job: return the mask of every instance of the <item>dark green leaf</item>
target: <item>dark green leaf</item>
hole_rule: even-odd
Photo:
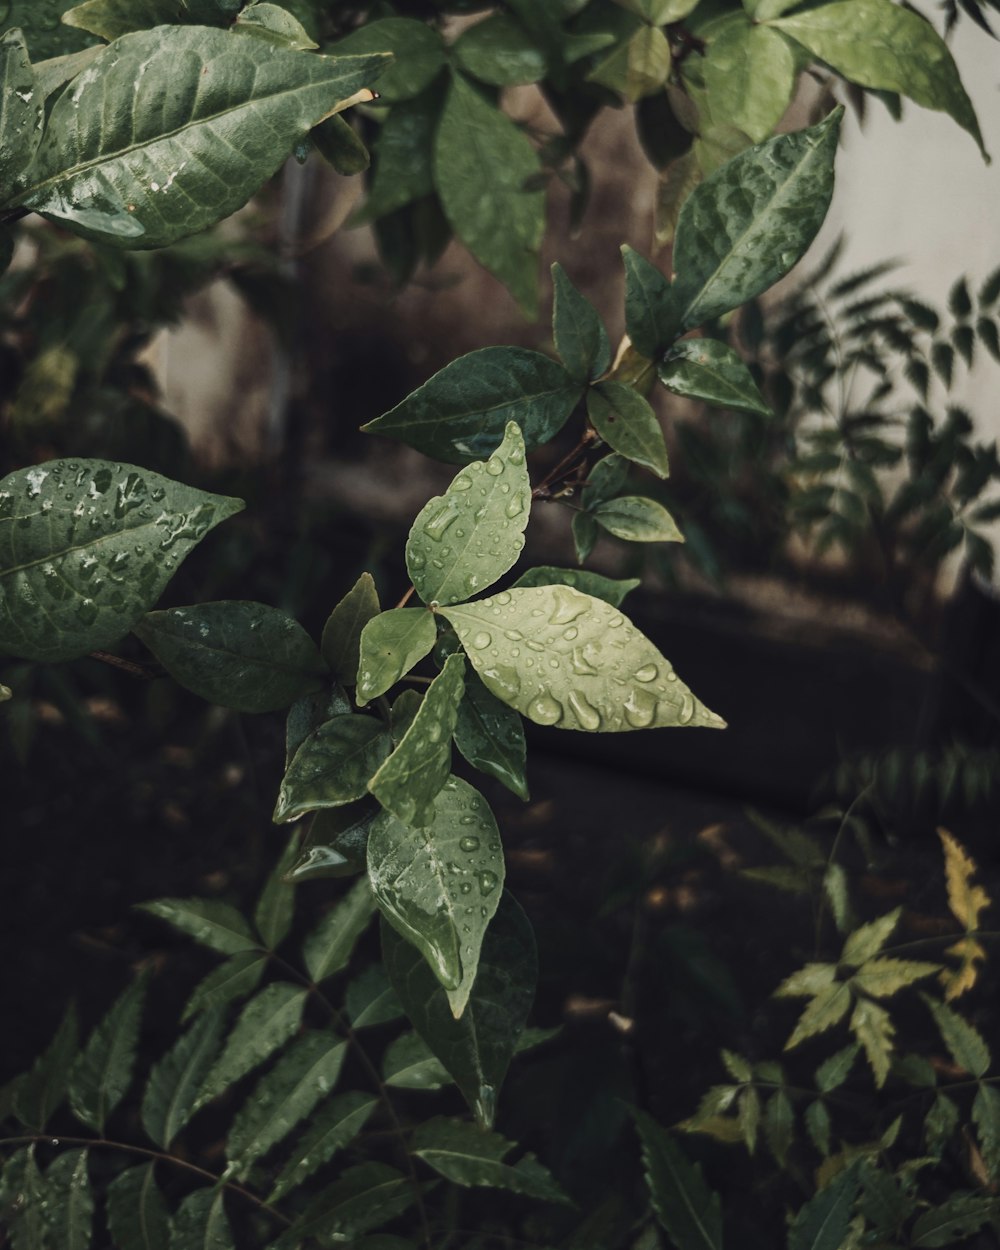
[[[804,1123],[809,1136],[819,1153],[825,1157],[830,1154],[831,1130],[830,1117],[826,1107],[822,1100],[818,1099],[808,1105],[804,1113]]]
[[[629,246],[623,246],[622,251],[625,268],[625,315],[627,332],[634,347],[642,356],[654,358],[676,338],[677,322],[670,285],[661,271]]]
[[[258,900],[254,913],[255,926],[266,949],[274,951],[287,936],[293,920],[295,893],[294,887],[286,877],[298,858],[299,831],[293,831]]]
[[[205,1014],[182,1035],[152,1070],[144,1093],[141,1111],[143,1128],[154,1143],[166,1150],[194,1113],[198,1092],[220,1048],[223,1032],[223,1016],[220,1008]]]
[[[978,1088],[972,1109],[972,1117],[976,1125],[980,1151],[991,1178],[1000,1176],[1000,1091],[993,1085],[982,1083]]]
[[[352,1028],[357,1029],[374,1026],[399,1018],[403,1013],[403,1008],[389,982],[383,965],[375,964],[350,982],[346,990],[345,1005]]]
[[[593,516],[584,512],[578,512],[573,514],[572,523],[572,531],[574,546],[578,561],[582,564],[590,555],[599,535],[599,528]]]
[[[334,45],[333,51],[336,57],[391,53],[394,59],[378,81],[379,95],[390,104],[416,97],[435,78],[445,64],[445,49],[439,34],[423,22],[406,18],[388,18],[367,23]]]
[[[432,91],[401,107],[393,108],[384,122],[373,145],[375,164],[367,198],[353,221],[369,221],[383,217],[403,207],[433,194],[433,142],[441,107],[438,91]]]
[[[581,385],[606,373],[611,361],[611,346],[601,318],[593,307],[579,292],[569,279],[561,265],[553,263],[552,270],[554,292],[553,315],[553,333],[556,349],[572,379]]]
[[[998,1212],[997,1199],[983,1194],[956,1192],[939,1206],[923,1213],[915,1222],[910,1233],[910,1246],[921,1249],[936,1247],[952,1247],[958,1242],[965,1240],[978,1230]]]
[[[342,878],[364,872],[368,829],[378,810],[374,801],[366,800],[335,809],[327,809],[315,814],[300,855],[288,874],[290,880],[296,882],[321,878]]]
[[[243,712],[256,713],[282,709],[319,685],[323,667],[318,649],[301,625],[280,611],[255,602],[223,601],[148,613],[133,630],[181,685],[208,701]]]
[[[196,1102],[196,1109],[209,1102],[264,1061],[297,1031],[307,993],[306,989],[284,982],[277,982],[268,986],[247,1003],[228,1035],[224,1049],[210,1070]]]
[[[582,497],[587,507],[592,508],[620,494],[625,487],[631,466],[625,458],[615,453],[607,454],[593,466],[582,490]]]
[[[93,41],[91,37],[82,32],[63,25],[60,20],[62,14],[74,7],[75,0],[52,0],[51,4],[39,4],[38,0],[9,0],[0,11],[0,33],[18,28],[23,31],[33,61],[36,65],[47,58],[55,58],[75,52]]]
[[[356,883],[335,905],[306,939],[303,948],[303,958],[312,980],[318,983],[346,967],[358,939],[368,926],[376,908],[367,877]]]
[[[34,1145],[16,1152],[5,1161],[0,1179],[0,1225],[13,1250],[49,1250],[44,1182],[35,1159]]]
[[[731,347],[715,339],[689,339],[674,346],[658,367],[659,379],[668,390],[685,397],[702,400],[715,405],[770,416],[770,410],[744,362]]]
[[[484,934],[499,904],[504,876],[502,849],[496,822],[485,800],[473,787],[453,776],[442,789],[433,808],[433,821],[427,828],[412,828],[386,812],[373,823],[368,846],[368,870],[376,902],[386,920],[420,951],[445,989],[455,1017],[461,1016],[472,990]]]
[[[172,1220],[168,1250],[236,1250],[224,1204],[225,1189],[200,1188],[187,1196],[181,1203]]]
[[[612,380],[598,383],[589,389],[587,399],[588,414],[594,427],[607,444],[627,459],[649,468],[663,479],[669,475],[667,451],[661,427],[648,401],[630,386]]]
[[[383,1077],[386,1084],[394,1087],[416,1090],[435,1091],[452,1083],[451,1076],[417,1033],[410,1031],[396,1038],[387,1048],[383,1057]]]
[[[273,817],[276,824],[299,818],[307,812],[346,805],[367,794],[368,783],[390,751],[391,741],[382,723],[369,715],[347,714],[335,717],[315,730],[298,749],[282,781]]]
[[[433,615],[424,608],[398,608],[384,611],[370,620],[363,628],[360,641],[360,656],[356,697],[360,707],[385,693],[433,648],[437,634]]]
[[[506,14],[496,13],[464,31],[452,46],[452,55],[457,65],[467,73],[483,82],[497,86],[510,86],[535,82],[544,77],[546,72],[546,61],[544,53],[532,40],[525,28]]]
[[[532,928],[517,903],[506,893],[484,937],[478,971],[468,1003],[460,1019],[454,1018],[446,990],[439,984],[423,956],[385,922],[381,928],[386,971],[418,1033],[454,1079],[481,1126],[490,1127],[494,1120],[497,1094],[515,1050],[534,996],[537,973],[537,956]]]
[[[362,631],[367,623],[380,613],[380,603],[375,583],[370,573],[364,572],[351,590],[332,611],[323,630],[321,646],[322,656],[334,677],[345,686],[356,685],[360,656],[360,643]]]
[[[659,1220],[678,1250],[722,1250],[722,1220],[719,1196],[708,1188],[698,1167],[690,1162],[665,1129],[644,1112],[634,1111],[634,1116],[641,1141],[644,1172],[653,1208]]]
[[[291,1250],[313,1235],[320,1235],[327,1242],[355,1244],[354,1240],[357,1235],[379,1227],[403,1212],[414,1202],[419,1191],[404,1174],[385,1164],[371,1162],[349,1168],[339,1180],[316,1196],[290,1228],[275,1244],[274,1250]]]
[[[169,1216],[165,1202],[154,1178],[153,1163],[130,1168],[121,1173],[107,1186],[107,1215],[109,1228],[117,1250],[168,1250],[169,1232]]]
[[[986,317],[980,317],[976,323],[976,333],[994,360],[1000,363],[1000,332],[995,321]]]
[[[212,527],[242,509],[242,501],[204,493],[133,466],[101,461],[58,460],[10,474],[0,482],[0,652],[48,662],[71,659],[112,645],[137,623],[162,592],[181,561]]]
[[[467,354],[446,366],[389,412],[362,427],[367,431],[385,434],[416,448],[425,454],[450,463],[465,464],[490,455],[501,445],[508,422],[513,421],[521,428],[527,450],[547,442],[562,428],[580,398],[582,386],[558,363],[537,352],[518,347],[489,347]]]
[[[236,908],[219,900],[193,898],[188,900],[176,899],[163,899],[138,905],[139,909],[161,918],[202,944],[221,953],[230,954],[259,949],[259,944],[248,923]]]
[[[127,33],[166,24],[183,23],[188,16],[182,0],[86,0],[65,12],[62,19],[65,25],[89,32],[109,42]]]
[[[15,1114],[26,1126],[39,1132],[43,1131],[52,1115],[65,1097],[69,1074],[78,1051],[78,1026],[75,1008],[71,1005],[67,1010],[52,1041],[28,1072],[18,1079],[13,1100]]]
[[[412,724],[415,717],[423,701],[424,695],[415,689],[409,689],[403,691],[393,702],[390,715],[390,729],[393,745],[399,745]]]
[[[299,748],[311,734],[323,724],[336,716],[349,713],[352,709],[350,701],[342,689],[335,686],[302,697],[290,706],[286,719],[285,742],[285,765],[287,769]]]
[[[788,1250],[840,1250],[847,1237],[859,1184],[857,1169],[849,1168],[834,1179],[799,1210],[789,1229]]]
[[[779,1089],[768,1100],[764,1109],[763,1122],[764,1136],[768,1147],[779,1166],[784,1168],[794,1140],[795,1113],[791,1099],[784,1089]]]
[[[525,770],[526,750],[523,726],[520,715],[489,692],[473,671],[465,674],[465,693],[459,706],[454,735],[455,743],[465,759],[474,767],[498,780],[525,802],[529,799]]]
[[[656,501],[645,497],[633,496],[620,496],[592,508],[591,514],[601,527],[622,540],[634,542],[683,542],[684,538],[668,511]]]
[[[60,1154],[48,1167],[44,1177],[46,1196],[44,1211],[48,1222],[51,1244],[61,1250],[90,1250],[93,1231],[94,1199],[88,1175],[88,1150],[74,1149]]]
[[[320,1167],[329,1161],[337,1151],[349,1144],[363,1127],[379,1103],[374,1095],[357,1092],[350,1092],[333,1098],[316,1113],[297,1142],[294,1152],[280,1173],[268,1200],[271,1204],[298,1187]]]
[[[72,1068],[69,1083],[69,1098],[72,1109],[77,1118],[99,1133],[103,1132],[107,1118],[119,1104],[131,1082],[135,1059],[141,1009],[146,986],[146,976],[140,976],[118,999],[98,1026],[94,1029]]]
[[[620,606],[626,595],[641,584],[640,579],[611,579],[599,574],[583,570],[563,569],[547,566],[537,566],[527,570],[511,587],[534,587],[552,585],[567,585],[581,592],[602,600],[616,607]]]
[[[922,994],[922,998],[934,1018],[944,1042],[955,1063],[976,1078],[984,1076],[990,1066],[991,1058],[989,1047],[982,1036],[975,1027],[943,1002]]]
[[[488,1186],[526,1195],[544,1201],[566,1203],[570,1201],[547,1170],[531,1155],[527,1155],[515,1164],[505,1164],[502,1160],[515,1146],[494,1132],[485,1132],[471,1123],[439,1117],[421,1124],[411,1138],[410,1151],[448,1180],[464,1187]]]
[[[1000,299],[1000,265],[984,279],[978,295],[980,305],[985,309]]]
[[[18,30],[9,31],[0,38],[0,169],[3,177],[0,198],[7,200],[19,174],[30,162],[40,142],[44,120],[44,99],[36,88],[35,79],[22,33]]]
[[[344,176],[352,176],[363,172],[369,168],[372,156],[349,122],[339,113],[319,123],[310,132],[310,141],[326,162],[338,173]]]
[[[186,1005],[182,1017],[182,1023],[202,1011],[224,1006],[253,992],[259,984],[267,965],[267,955],[257,950],[244,950],[233,955],[206,976],[196,987]]]

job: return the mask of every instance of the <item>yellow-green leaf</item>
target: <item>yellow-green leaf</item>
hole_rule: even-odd
[[[863,1047],[874,1073],[876,1086],[882,1088],[888,1075],[893,1046],[894,1031],[888,1012],[878,1004],[866,998],[857,999],[850,1023],[850,1027]]]
[[[433,615],[424,608],[398,608],[385,611],[366,622],[360,637],[360,657],[357,678],[357,704],[362,706],[386,692],[433,648],[437,636]]]
[[[888,997],[920,979],[940,971],[941,965],[927,962],[902,960],[891,958],[875,958],[868,961],[852,975],[851,980],[854,985],[866,993],[875,997]]]
[[[825,1031],[840,1022],[846,1014],[850,1006],[852,998],[849,984],[845,982],[834,982],[818,992],[807,1005],[800,1017],[792,1034],[785,1044],[784,1049],[790,1049],[809,1037]]]
[[[902,909],[897,909],[859,928],[847,937],[842,951],[841,962],[850,966],[858,967],[874,957],[886,942],[898,923]]]

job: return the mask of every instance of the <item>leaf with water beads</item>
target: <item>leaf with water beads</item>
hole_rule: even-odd
[[[514,421],[507,423],[503,443],[487,461],[474,461],[457,474],[444,496],[433,497],[419,513],[410,531],[406,547],[407,570],[422,601],[449,604],[464,601],[478,591],[485,590],[514,565],[524,544],[523,535],[530,512],[531,487],[525,463],[524,437]]]
[[[0,652],[46,662],[71,659],[112,645],[135,625],[159,597],[181,561],[211,528],[243,508],[240,500],[205,493],[134,466],[97,460],[59,460],[13,472],[0,481]]]
[[[294,1152],[281,1171],[267,1200],[273,1203],[300,1185],[321,1166],[330,1160],[336,1152],[351,1142],[364,1125],[378,1104],[378,1098],[370,1093],[350,1092],[338,1096],[325,1103],[314,1116],[297,1142]]]
[[[504,875],[502,850],[496,822],[485,800],[472,786],[452,776],[436,799],[433,823],[423,830],[407,826],[386,812],[373,823],[368,846],[369,875],[377,904],[387,921],[421,952],[445,989],[453,1013],[457,1019],[465,1009],[474,982],[484,935],[499,905]]]
[[[455,742],[461,754],[474,767],[498,780],[525,802],[529,797],[525,770],[526,762],[526,746],[522,719],[517,711],[496,698],[473,672],[465,677],[465,694],[459,706],[454,735]]]
[[[591,732],[620,732],[638,729],[685,725],[722,728],[725,722],[697,700],[656,647],[613,606],[566,586],[511,589],[484,600],[440,610],[454,627],[468,656],[488,690],[536,723]]]
[[[0,167],[3,171],[6,192],[19,173],[31,160],[41,138],[44,117],[43,98],[36,88],[34,73],[21,30],[10,30],[0,38]]]
[[[391,742],[381,722],[370,716],[351,713],[334,717],[309,735],[297,751],[283,778],[273,816],[275,824],[294,820],[311,811],[342,806],[361,798],[366,794],[369,781],[389,753]]]
[[[770,410],[746,364],[732,348],[718,340],[703,338],[686,340],[674,346],[658,365],[658,375],[662,384],[674,394],[722,407],[731,408],[770,417]]]
[[[641,585],[640,578],[614,579],[586,570],[564,569],[551,566],[537,566],[528,570],[518,578],[512,587],[533,587],[563,584],[602,600],[618,608],[627,594]]]
[[[494,1132],[484,1132],[469,1122],[438,1117],[419,1126],[411,1139],[410,1150],[448,1180],[465,1187],[488,1186],[523,1194],[544,1201],[566,1203],[570,1201],[548,1171],[530,1154],[513,1164],[503,1163],[504,1159],[516,1145]]]
[[[424,608],[397,608],[385,611],[369,620],[362,631],[360,639],[360,658],[357,676],[357,702],[359,707],[386,692],[433,648],[437,635],[433,615]]]
[[[170,1218],[164,1198],[156,1183],[152,1164],[148,1163],[122,1171],[107,1187],[107,1212],[108,1226],[115,1245],[123,1250],[168,1250]]]

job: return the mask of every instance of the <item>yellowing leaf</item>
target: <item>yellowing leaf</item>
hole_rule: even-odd
[[[853,984],[868,994],[877,997],[888,997],[918,980],[939,971],[941,965],[919,961],[907,961],[889,958],[875,958],[863,965],[851,978]]]
[[[884,1008],[869,999],[858,999],[849,1025],[864,1049],[875,1076],[876,1086],[881,1088],[888,1074],[893,1046],[894,1029],[888,1013]]]
[[[979,913],[989,906],[991,901],[982,885],[971,885],[971,878],[977,871],[976,864],[952,835],[943,829],[939,829],[938,834],[941,840],[945,856],[945,869],[949,907],[968,933],[979,928]]]
[[[833,964],[809,963],[785,979],[773,994],[778,997],[787,997],[816,995],[834,983],[836,968]]]
[[[848,1011],[851,1001],[851,990],[848,982],[834,982],[823,989],[807,1004],[791,1036],[785,1044],[785,1051],[792,1048],[807,1038],[831,1028],[841,1020]]]
[[[966,936],[948,948],[945,953],[956,956],[961,961],[958,969],[946,969],[941,972],[939,979],[944,988],[946,1001],[952,1001],[974,986],[978,975],[977,962],[984,962],[986,958],[986,951],[978,940],[970,936]]]

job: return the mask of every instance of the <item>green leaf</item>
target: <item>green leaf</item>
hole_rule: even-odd
[[[224,954],[258,950],[259,943],[245,918],[235,907],[219,900],[196,898],[185,900],[168,898],[137,905],[139,909],[166,921],[201,944]]]
[[[415,201],[433,195],[433,143],[441,107],[440,93],[434,90],[403,106],[393,108],[384,122],[373,145],[374,169],[366,200],[351,220],[355,223],[371,221],[389,214]]]
[[[435,977],[422,954],[385,922],[382,927],[384,961],[390,979],[414,1027],[457,1084],[481,1127],[490,1128],[494,1120],[497,1095],[521,1034],[534,995],[537,976],[537,956],[532,928],[517,903],[506,892],[483,940],[478,971],[465,1012],[456,1020],[447,993]]]
[[[34,1144],[18,1151],[5,1161],[0,1186],[0,1218],[5,1235],[9,1240],[13,1250],[48,1250],[46,1207],[44,1182],[35,1159]]]
[[[666,86],[671,70],[671,55],[669,43],[664,32],[657,27],[643,24],[621,43],[588,75],[590,79],[621,93],[629,102],[634,103],[647,96],[658,93]]]
[[[369,572],[365,572],[332,611],[323,629],[321,645],[322,656],[334,677],[345,686],[356,685],[360,658],[361,634],[366,624],[380,614],[380,603],[374,580]]]
[[[267,955],[257,950],[244,950],[233,955],[206,976],[196,987],[186,1005],[182,1017],[183,1023],[202,1011],[224,1006],[253,992],[259,984],[267,965]]]
[[[259,38],[284,48],[296,51],[314,50],[318,46],[298,20],[285,9],[278,5],[257,0],[241,11],[231,29],[233,33]]]
[[[506,14],[496,13],[465,30],[452,45],[451,54],[454,61],[463,71],[485,83],[497,86],[511,86],[536,82],[545,76],[547,66],[544,53],[532,40],[523,26]]]
[[[312,980],[317,984],[347,966],[358,939],[368,926],[375,910],[375,904],[367,878],[361,878],[331,909],[305,941],[303,949],[303,958]]]
[[[7,200],[17,177],[33,158],[41,138],[44,121],[44,99],[36,88],[35,77],[21,30],[11,30],[0,37],[0,169],[4,181],[0,185],[0,198]]]
[[[624,457],[612,453],[605,456],[594,465],[584,485],[583,497],[588,507],[594,507],[603,502],[619,495],[625,487],[631,466]]]
[[[168,1250],[169,1234],[169,1214],[163,1197],[155,1181],[153,1164],[149,1163],[122,1171],[107,1187],[107,1212],[108,1224],[115,1246],[120,1250]]]
[[[53,1244],[61,1250],[90,1250],[93,1231],[94,1199],[90,1184],[88,1170],[88,1150],[74,1149],[60,1154],[47,1168],[44,1179],[46,1194],[44,1210]]]
[[[641,584],[641,578],[613,579],[586,570],[562,569],[551,566],[536,566],[524,572],[510,588],[567,585],[581,592],[602,600],[619,608],[625,596]]]
[[[609,446],[629,460],[649,468],[663,479],[669,475],[668,457],[662,429],[648,401],[630,386],[611,380],[597,383],[589,389],[587,395],[588,416],[595,429]]]
[[[910,1246],[915,1248],[950,1247],[968,1238],[997,1214],[998,1204],[995,1198],[977,1193],[957,1192],[939,1206],[923,1213],[915,1222],[910,1232]]]
[[[287,874],[299,857],[299,841],[298,832],[294,831],[266,883],[255,908],[254,916],[255,926],[262,939],[262,944],[269,950],[275,950],[287,936],[291,926],[294,912],[295,888],[287,879]]]
[[[982,1083],[977,1090],[972,1109],[972,1117],[977,1128],[979,1149],[991,1178],[995,1178],[1000,1172],[1000,1092],[993,1085]]]
[[[423,827],[431,823],[435,816],[435,800],[449,777],[451,762],[451,742],[464,689],[464,659],[459,653],[448,656],[440,673],[432,682],[413,720],[402,739],[368,783],[368,789],[385,809],[405,825]],[[369,870],[371,870],[371,843],[376,830],[373,824],[369,839]]]
[[[251,1165],[290,1133],[337,1084],[347,1045],[329,1033],[313,1030],[298,1037],[276,1064],[258,1083],[234,1119],[227,1140],[228,1174],[245,1178]]]
[[[866,88],[901,93],[924,107],[946,112],[973,137],[988,160],[975,112],[963,85],[949,48],[927,20],[912,10],[897,5],[890,0],[841,0],[776,19],[772,25],[786,32],[848,80]]]
[[[126,247],[162,247],[210,227],[246,203],[315,124],[346,106],[352,97],[375,82],[382,64],[381,57],[333,58],[290,52],[263,40],[233,38],[228,32],[197,27],[169,26],[125,35],[100,54],[53,107],[44,138],[15,203],[36,211],[92,238],[109,240]]]
[[[611,345],[599,314],[570,281],[564,269],[556,262],[551,266],[554,292],[553,315],[553,332],[556,349],[569,374],[577,383],[584,384],[606,372],[611,362]]]
[[[774,992],[774,997],[814,996],[834,985],[836,974],[836,965],[823,963],[810,963],[789,975]]]
[[[448,992],[449,1003],[456,1018],[463,1014],[474,982],[484,934],[499,905],[504,877],[502,849],[496,822],[484,798],[469,784],[453,776],[442,789],[434,806],[433,822],[427,828],[411,828],[387,812],[374,821],[368,843],[368,870],[376,902],[385,919],[426,958],[432,971]]]
[[[295,754],[311,733],[336,716],[351,713],[352,705],[346,694],[340,687],[334,686],[299,698],[290,707],[286,717],[285,740],[285,766],[287,770]]]
[[[156,1145],[167,1150],[195,1112],[199,1090],[218,1053],[222,1041],[224,1020],[221,1008],[217,1008],[201,1016],[175,1043],[152,1069],[143,1097],[141,1115],[144,1130]]]
[[[442,609],[441,614],[452,623],[477,673],[491,692],[534,722],[596,733],[675,725],[723,726],[724,722],[700,703],[676,676],[670,663],[619,611],[608,604],[565,586],[514,589],[470,604]]]
[[[184,22],[187,15],[182,0],[86,0],[63,13],[62,21],[65,25],[86,31],[110,42],[129,32],[166,24]]]
[[[816,1071],[816,1087],[822,1093],[827,1093],[841,1086],[849,1074],[859,1051],[859,1046],[855,1044],[850,1044],[827,1058],[819,1066]]]
[[[296,883],[307,880],[353,876],[364,871],[368,829],[378,810],[377,804],[369,799],[334,809],[328,809],[315,813],[304,846],[295,864],[289,871],[289,878]]]
[[[764,1108],[763,1123],[764,1138],[770,1151],[780,1168],[784,1168],[790,1151],[794,1142],[795,1130],[795,1114],[793,1105],[789,1096],[784,1089],[779,1089],[768,1100]]]
[[[392,410],[362,427],[365,431],[381,433],[400,440],[429,456],[451,463],[465,464],[493,453],[502,442],[508,423],[513,420],[521,429],[528,450],[548,441],[562,428],[580,398],[582,387],[561,365],[538,352],[516,347],[488,347],[467,354],[447,365]]]
[[[297,1142],[294,1152],[281,1171],[267,1200],[272,1204],[299,1187],[310,1176],[356,1137],[378,1105],[378,1098],[367,1093],[351,1092],[336,1097],[324,1104],[314,1116]]]
[[[340,113],[324,120],[310,131],[310,140],[323,159],[338,173],[344,176],[352,176],[363,172],[371,166],[371,154],[352,126]]]
[[[312,1236],[321,1236],[325,1244],[351,1242],[360,1234],[379,1227],[405,1211],[415,1200],[420,1191],[405,1175],[386,1164],[369,1162],[348,1169],[339,1180],[316,1196],[292,1225],[274,1244],[274,1250],[291,1250]]]
[[[0,480],[0,652],[48,662],[70,659],[113,645],[141,619],[165,588],[180,562],[211,528],[243,508],[241,501],[202,492],[133,466],[95,460],[59,460],[17,471]]]
[[[983,1077],[989,1068],[991,1061],[991,1055],[987,1043],[976,1028],[944,1003],[922,994],[921,997],[934,1018],[942,1038],[954,1062],[977,1079]]]
[[[424,608],[397,608],[381,612],[365,625],[360,637],[360,658],[357,679],[357,703],[362,706],[386,692],[433,648],[437,635],[433,615]]]
[[[601,527],[622,540],[636,542],[683,542],[684,538],[670,514],[661,504],[649,498],[636,496],[620,496],[592,508],[592,516]]]
[[[282,780],[273,817],[278,824],[294,820],[311,811],[342,806],[361,798],[367,793],[368,783],[390,751],[392,742],[382,723],[373,717],[349,713],[335,717],[310,734],[297,751]]]
[[[676,322],[670,285],[661,271],[628,245],[621,247],[625,270],[625,316],[627,333],[634,347],[642,356],[653,358],[666,348],[676,336]]]
[[[889,1073],[893,1047],[894,1030],[888,1012],[878,1004],[866,998],[861,998],[856,1001],[850,1024],[852,1030],[864,1048],[867,1058],[875,1076],[876,1088],[882,1088]]]
[[[709,44],[703,63],[703,72],[713,117],[716,122],[724,122],[742,132],[755,144],[769,138],[788,107],[795,89],[798,75],[796,49],[779,31],[767,26],[745,22],[732,22],[721,29]]]
[[[525,462],[524,440],[518,425],[512,421],[507,424],[504,441],[488,460],[470,463],[457,474],[444,496],[435,496],[421,509],[410,530],[406,546],[406,566],[418,594],[425,603],[449,604],[464,601],[477,592],[486,589],[515,564],[522,550],[531,504],[531,486]]]
[[[220,601],[148,613],[133,630],[177,682],[207,701],[242,712],[259,713],[283,709],[320,684],[324,668],[318,648],[303,628],[284,613],[260,603],[241,601]]]
[[[475,258],[508,287],[529,319],[535,316],[538,302],[537,259],[544,228],[545,193],[527,186],[542,168],[536,151],[522,131],[458,73],[452,79],[435,138],[434,153],[434,179],[444,212],[457,237],[466,245]]]
[[[820,125],[773,139],[732,158],[694,190],[681,210],[672,260],[677,275],[673,286],[674,334],[694,328],[750,300],[787,273],[802,256],[825,218],[833,186],[833,167],[842,109],[836,110]]]
[[[691,1163],[665,1130],[651,1117],[640,1111],[632,1111],[642,1146],[643,1169],[653,1208],[661,1224],[678,1250],[722,1250],[722,1217],[719,1196],[707,1187],[699,1167]]]
[[[524,801],[529,799],[526,775],[526,746],[522,720],[517,712],[491,694],[473,671],[465,674],[465,691],[458,710],[454,733],[454,740],[462,756],[474,767],[499,781]]]
[[[852,967],[858,967],[874,957],[882,948],[898,924],[902,909],[898,908],[871,922],[860,927],[848,936],[844,944],[841,956],[841,962]]]
[[[573,513],[572,524],[572,533],[575,551],[578,561],[582,564],[590,555],[600,533],[600,529],[592,515],[584,512]]]
[[[51,1043],[35,1062],[31,1069],[18,1079],[13,1100],[15,1115],[29,1128],[42,1133],[53,1113],[65,1098],[70,1071],[78,1052],[78,1025],[75,1007],[71,1005],[67,1010]]]
[[[61,14],[72,8],[75,0],[55,0],[49,5],[40,5],[37,0],[10,0],[4,5],[0,19],[0,33],[19,27],[24,33],[32,59],[37,68],[38,62],[76,52],[92,41],[89,37],[62,24],[60,20]]]
[[[788,1250],[840,1250],[846,1241],[859,1185],[857,1170],[852,1167],[843,1172],[800,1208],[789,1229]]]
[[[383,1077],[386,1084],[398,1088],[433,1091],[443,1088],[452,1083],[452,1078],[419,1035],[411,1030],[395,1039],[387,1048],[383,1057]]]
[[[800,1017],[793,1032],[785,1044],[784,1049],[791,1049],[802,1041],[834,1026],[845,1016],[851,1005],[851,993],[849,984],[845,982],[836,982],[817,993],[807,1005]]]
[[[390,729],[393,745],[399,745],[412,723],[423,701],[424,695],[415,689],[409,689],[401,692],[399,696],[393,702],[390,714]]]
[[[526,1195],[544,1201],[566,1203],[570,1201],[547,1170],[531,1155],[527,1155],[512,1166],[501,1161],[515,1146],[494,1132],[484,1132],[471,1123],[437,1117],[420,1125],[411,1138],[410,1151],[448,1180],[464,1187],[488,1186]]]
[[[346,1010],[353,1029],[370,1027],[399,1018],[403,1013],[402,1005],[389,982],[383,966],[377,963],[349,983],[345,998]]]
[[[170,1235],[169,1250],[236,1250],[224,1205],[225,1189],[204,1187],[196,1190],[182,1201],[173,1218]]]
[[[851,979],[855,986],[873,997],[888,997],[920,979],[941,971],[941,965],[917,961],[906,961],[889,958],[875,958],[867,962],[853,974]]]
[[[141,1009],[147,981],[144,975],[137,978],[113,1005],[99,1025],[94,1029],[72,1068],[69,1081],[69,1099],[74,1115],[82,1122],[99,1133],[103,1133],[107,1118],[119,1104],[131,1082],[135,1059]]]
[[[829,1114],[822,1100],[816,1100],[807,1106],[803,1117],[805,1126],[811,1140],[821,1155],[826,1157],[830,1154],[831,1134],[831,1127]]]
[[[228,1035],[224,1049],[210,1070],[196,1102],[196,1109],[209,1102],[264,1061],[297,1031],[308,990],[285,982],[276,982],[266,987],[247,1003]]]
[[[410,99],[420,94],[438,74],[445,65],[445,49],[439,34],[423,22],[406,18],[387,18],[365,24],[337,43],[332,49],[336,57],[347,55],[354,57],[389,53],[394,58],[389,67],[378,80],[379,97],[391,104]]]
[[[658,376],[663,385],[674,394],[703,401],[718,406],[770,416],[771,412],[744,362],[731,347],[716,339],[688,339],[675,345],[658,367]]]

